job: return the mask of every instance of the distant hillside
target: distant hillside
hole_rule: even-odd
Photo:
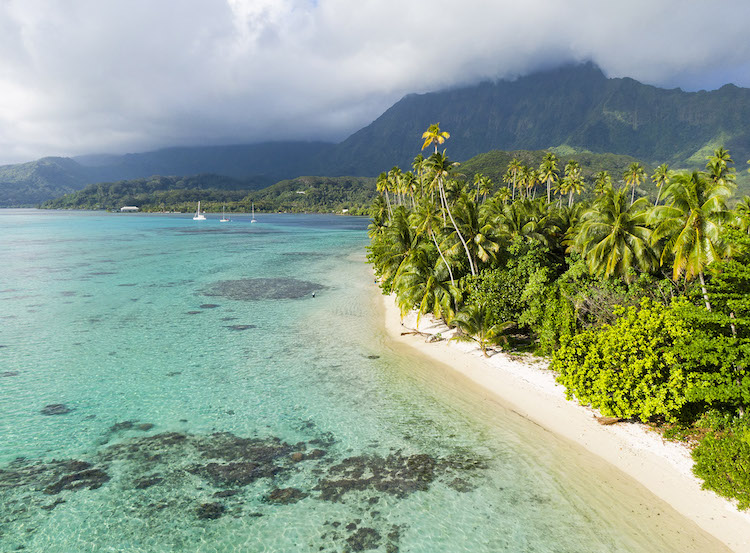
[[[461,161],[491,150],[539,150],[584,151],[631,156],[651,165],[669,163],[672,168],[703,168],[706,156],[721,145],[729,149],[736,163],[742,187],[750,181],[743,172],[750,157],[750,90],[727,84],[717,91],[688,93],[678,89],[667,90],[645,85],[629,78],[609,79],[592,63],[547,71],[508,81],[488,82],[465,88],[404,97],[372,123],[338,144],[318,142],[284,142],[247,145],[177,148],[121,156],[95,155],[76,158],[46,158],[26,164],[0,167],[0,206],[35,204],[92,183],[149,177],[153,175],[191,175],[211,173],[268,183],[301,175],[356,176],[375,176],[397,164],[406,170],[420,150],[422,132],[435,122],[453,135],[445,145],[451,159]]]
[[[52,209],[94,209],[117,210],[126,205],[134,205],[146,210],[179,209],[193,209],[197,201],[224,203],[240,201],[252,190],[265,186],[268,184],[208,174],[186,177],[154,177],[88,185],[83,189],[43,203],[40,207]]]
[[[333,148],[334,144],[322,142],[271,142],[262,144],[195,147],[178,147],[121,156],[83,156],[77,159],[97,181],[130,179],[154,175],[192,175],[204,173],[220,174],[235,178],[261,177],[272,182],[305,174],[318,173],[314,170],[321,155]]]
[[[86,170],[74,161],[68,158],[47,157],[36,161],[23,164],[0,166],[0,207],[33,205],[52,198],[80,189],[87,179]]]
[[[301,177],[280,182],[260,190],[257,183],[216,175],[207,174],[188,177],[154,177],[88,185],[84,189],[43,203],[40,207],[50,209],[117,210],[126,205],[138,206],[142,211],[193,211],[200,200],[203,209],[210,211],[221,211],[224,205],[230,211],[249,212],[253,201],[258,211],[313,212],[340,212],[345,209],[352,213],[365,213],[376,193],[374,179],[363,177]]]
[[[716,91],[688,93],[678,89],[666,90],[642,84],[632,79],[607,79],[595,65],[583,64],[534,74],[512,81],[486,82],[479,85],[434,93],[406,96],[368,126],[355,133],[332,151],[331,167],[351,172],[356,169],[367,174],[375,174],[394,165],[408,166],[421,147],[420,134],[432,123],[439,122],[441,129],[451,132],[451,138],[445,145],[451,158],[461,160],[491,150],[539,150],[566,145],[576,149],[633,156],[652,164],[668,163],[674,167],[703,166],[707,155],[722,144],[730,150],[740,169],[750,157],[750,90],[727,85]]]

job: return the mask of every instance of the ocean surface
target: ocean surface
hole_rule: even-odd
[[[312,215],[256,215],[258,224],[241,215],[222,225],[215,214],[198,223],[191,214],[165,215],[0,210],[0,550],[54,553],[151,552],[546,552],[566,553],[723,551],[720,546],[624,475],[483,396],[480,391],[387,340],[369,266],[365,265],[366,219]]]

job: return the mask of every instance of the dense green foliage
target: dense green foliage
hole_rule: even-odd
[[[721,413],[732,425],[746,420],[750,391],[750,197],[729,208],[737,177],[728,151],[717,147],[702,171],[673,172],[665,163],[653,170],[635,161],[586,173],[576,159],[561,160],[553,151],[525,158],[539,163],[537,168],[497,153],[482,158],[482,172],[466,171],[437,148],[451,136],[433,124],[422,136],[424,147],[435,149],[429,157],[418,155],[407,173],[396,167],[380,175],[375,186],[380,195],[372,202],[369,257],[385,293],[394,293],[402,313],[412,309],[422,315],[431,313],[458,329],[458,338],[476,341],[485,354],[496,343],[552,355],[552,366],[570,397],[614,417],[694,428],[693,433],[701,434],[702,413]],[[738,446],[719,442],[736,434],[715,432],[709,455],[728,465]],[[747,482],[732,476],[735,497],[748,493]],[[491,159],[508,161],[504,167],[491,166]],[[711,481],[710,487],[723,490],[721,482]],[[502,175],[497,185],[489,175]]]
[[[695,461],[694,470],[696,475],[703,479],[703,487],[714,491],[720,495],[728,498],[738,500],[738,509],[750,509],[750,425],[747,416],[743,419],[714,425],[691,453]]]
[[[558,372],[558,381],[565,386],[569,398],[575,397],[581,402],[599,409],[605,415],[626,418],[637,418],[644,422],[659,416],[670,422],[684,419],[684,410],[688,402],[689,375],[682,365],[677,363],[676,342],[684,342],[690,331],[685,320],[678,318],[673,310],[646,299],[638,308],[630,307],[621,314],[614,325],[586,331],[567,339],[555,353],[551,368]]]

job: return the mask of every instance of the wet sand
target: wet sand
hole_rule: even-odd
[[[413,349],[423,356],[444,365],[478,386],[477,392],[497,402],[558,436],[576,443],[637,482],[684,517],[737,553],[750,553],[750,513],[738,511],[733,503],[700,488],[700,481],[691,473],[692,461],[688,449],[680,444],[664,442],[658,434],[637,423],[621,423],[605,427],[596,421],[594,411],[565,399],[564,388],[555,383],[553,373],[547,369],[547,363],[534,357],[524,358],[491,352],[491,358],[485,358],[476,345],[448,340],[454,332],[429,317],[422,317],[418,326],[415,314],[409,314],[402,319],[393,297],[381,296],[382,309],[387,336],[395,342]],[[439,334],[445,339],[428,344],[427,335]]]

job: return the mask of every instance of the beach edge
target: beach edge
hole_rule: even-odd
[[[692,474],[692,460],[688,449],[682,444],[667,441],[644,425],[628,422],[606,427],[598,423],[593,410],[566,399],[564,388],[556,383],[546,361],[535,358],[520,358],[497,352],[489,358],[484,357],[479,348],[470,343],[449,341],[454,332],[430,316],[422,316],[418,325],[416,314],[411,312],[402,318],[393,296],[383,295],[377,290],[384,327],[388,338],[408,347],[423,356],[448,366],[469,379],[504,405],[555,434],[576,443],[632,478],[674,509],[736,553],[750,553],[750,513],[740,512],[732,502],[701,488],[701,481]],[[427,342],[428,336],[441,335],[441,341]]]

